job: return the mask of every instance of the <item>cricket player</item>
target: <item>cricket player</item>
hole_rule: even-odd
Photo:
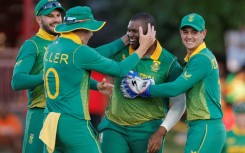
[[[37,4],[35,8],[35,12],[36,20],[39,26],[39,30],[36,35],[31,38],[27,40],[23,43],[17,56],[12,78],[12,86],[13,90],[28,90],[28,102],[27,107],[28,107],[26,119],[25,123],[26,123],[25,127],[23,144],[22,151],[24,153],[42,153],[44,144],[42,142],[39,138],[39,134],[42,127],[44,114],[43,113],[46,105],[44,93],[43,68],[43,56],[46,50],[48,45],[57,37],[57,33],[54,31],[54,27],[62,22],[62,14],[65,10],[58,1],[54,0],[40,0]]]
[[[120,85],[123,77],[114,77],[114,90],[108,106],[105,113],[105,117],[99,125],[100,140],[102,151],[104,153],[154,153],[152,152],[162,153],[163,149],[163,144],[164,138],[167,133],[175,124],[180,118],[185,110],[185,96],[181,95],[177,97],[169,99],[168,97],[146,98],[139,97],[132,99],[125,98],[121,92]],[[169,53],[166,49],[161,46],[160,42],[156,40],[153,45],[149,48],[140,61],[132,70],[132,74],[137,73],[142,79],[153,79],[157,84],[161,83],[174,81],[181,73],[182,69],[175,56]],[[145,34],[147,31],[147,24],[149,23],[155,27],[156,23],[154,17],[148,13],[142,12],[134,15],[130,20],[127,28],[128,32],[127,33],[130,41],[130,45],[124,48],[113,57],[114,60],[121,61],[135,52],[139,46],[139,31],[138,29],[141,25]],[[161,133],[161,136],[157,138],[154,136],[154,132]],[[172,107],[169,108],[170,104],[171,100]]]
[[[137,76],[133,79],[125,78],[122,83],[122,90],[125,97],[131,98],[137,96],[135,95],[146,97],[171,97],[186,92],[187,114],[187,124],[189,127],[186,144],[184,152],[187,153],[220,153],[224,145],[226,137],[226,132],[225,127],[222,121],[223,113],[221,107],[220,92],[219,69],[216,59],[212,52],[207,48],[204,39],[207,33],[203,17],[195,13],[191,13],[182,18],[180,29],[180,35],[183,43],[187,50],[187,54],[185,58],[186,62],[182,73],[175,81],[158,85],[154,85],[148,80],[143,80]]]
[[[226,80],[225,88],[225,92],[226,91],[224,95],[226,102],[232,105],[232,109],[234,114],[235,122],[230,130],[227,131],[227,135],[225,145],[223,149],[222,153],[244,153],[245,151],[245,93],[245,66],[243,66],[238,72],[229,74]]]
[[[55,31],[61,34],[60,37],[50,44],[44,56],[44,74],[45,90],[47,105],[44,112],[46,117],[43,127],[40,134],[40,138],[46,144],[45,152],[88,153],[101,153],[100,147],[97,141],[95,131],[92,126],[90,120],[90,115],[88,109],[88,103],[89,97],[88,92],[90,84],[90,70],[94,70],[108,75],[123,76],[137,64],[147,50],[155,40],[155,32],[154,28],[148,24],[148,33],[143,36],[142,28],[139,28],[140,32],[140,46],[137,51],[125,60],[120,62],[116,62],[105,57],[115,54],[121,48],[125,46],[123,42],[118,40],[114,48],[107,45],[96,49],[92,48],[87,45],[94,32],[98,31],[105,25],[105,21],[99,21],[95,20],[90,8],[86,6],[77,6],[67,10],[66,15],[64,19],[64,23],[60,24],[55,27]]]

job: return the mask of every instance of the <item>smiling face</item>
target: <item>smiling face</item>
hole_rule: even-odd
[[[131,46],[134,50],[138,49],[139,45],[140,45],[139,42],[139,27],[141,26],[143,30],[143,33],[146,34],[147,32],[147,25],[145,25],[145,23],[140,20],[131,21],[133,20],[131,20],[128,25],[127,36],[128,34],[130,44]]]
[[[55,33],[54,29],[56,25],[62,23],[62,16],[60,11],[59,10],[55,10],[50,13],[50,14],[46,16],[42,15],[41,16],[37,16],[36,19],[40,27],[41,28],[47,32],[48,33],[53,35],[57,35],[57,33]]]
[[[207,32],[206,30],[200,31],[200,32],[191,27],[184,27],[180,30],[180,34],[181,36],[182,42],[187,49],[188,52],[191,53],[201,44],[204,42],[204,38],[205,38]]]

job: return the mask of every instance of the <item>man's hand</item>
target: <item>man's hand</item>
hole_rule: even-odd
[[[101,93],[106,94],[104,95],[109,95],[109,97],[112,93],[114,88],[114,85],[109,83],[106,83],[106,79],[104,77],[103,80],[97,84],[98,91]]]
[[[158,151],[163,143],[163,139],[164,139],[167,133],[167,130],[162,126],[160,126],[158,130],[151,136],[148,143],[148,147],[147,152],[150,153],[154,153]]]
[[[140,79],[142,78],[135,76],[137,77],[131,78],[127,77],[122,80],[121,83],[121,89],[123,93],[124,97],[128,98],[132,98],[130,99],[137,97],[138,95],[142,97],[151,97],[150,93],[149,88],[151,84],[155,84],[154,80],[152,79]]]
[[[121,37],[121,39],[126,47],[127,46],[129,45],[129,38],[127,34],[127,31],[126,34]]]

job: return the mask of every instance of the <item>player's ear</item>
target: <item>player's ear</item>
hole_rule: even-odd
[[[206,37],[207,31],[205,28],[202,32],[202,35],[203,39]]]
[[[41,17],[40,16],[36,16],[36,21],[40,26],[41,22]]]

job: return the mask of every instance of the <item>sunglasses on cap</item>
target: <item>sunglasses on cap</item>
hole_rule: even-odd
[[[80,22],[85,22],[89,20],[91,19],[88,19],[78,20],[74,17],[64,17],[64,23],[67,24],[72,24]]]
[[[42,7],[40,9],[37,13],[37,16],[40,12],[40,11],[52,8],[53,7],[61,7],[61,4],[57,1],[51,1],[49,2],[48,2]]]

